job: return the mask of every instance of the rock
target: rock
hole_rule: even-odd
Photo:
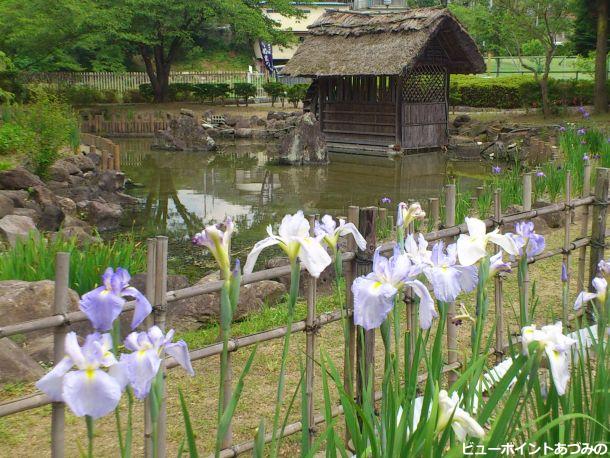
[[[236,127],[234,134],[236,138],[251,138],[252,136],[253,129],[249,128],[244,128]]]
[[[80,171],[84,172],[93,171],[96,165],[91,158],[86,155],[82,153],[79,153],[74,155],[69,156],[63,159],[64,162],[69,162],[75,165]]]
[[[101,155],[95,151],[88,151],[90,152],[86,153],[85,157],[91,161],[94,165],[96,167],[100,164],[101,160]]]
[[[66,169],[59,164],[55,163],[49,168],[48,172],[48,176],[50,180],[55,181],[61,183],[68,181],[70,175]]]
[[[45,205],[39,215],[38,223],[38,227],[42,230],[47,231],[56,231],[59,229],[65,218],[65,215],[63,211],[59,206],[55,205]]]
[[[546,214],[535,218],[536,221],[540,219],[544,221],[548,227],[552,229],[559,228],[564,226],[564,216],[562,212],[554,212],[556,213]],[[532,204],[532,208],[536,209],[551,205],[549,202],[543,201],[537,201]]]
[[[44,371],[42,367],[14,342],[8,338],[2,338],[0,341],[0,383],[13,382],[36,381],[44,375]]]
[[[262,309],[265,305],[270,306],[274,306],[278,304],[287,291],[286,287],[280,282],[267,280],[256,283],[245,285],[240,288],[240,302],[234,316],[234,320],[239,320],[251,313]],[[182,307],[173,312],[177,314],[174,320],[181,322],[183,326],[187,323],[191,327],[199,327],[203,324],[211,322],[217,322],[219,319],[220,303],[220,297],[218,293],[197,296],[186,300]],[[218,280],[219,276],[218,271],[201,279],[196,285],[203,285]]]
[[[87,233],[91,233],[92,229],[92,227],[86,222],[73,216],[67,215],[66,216],[63,223],[62,228],[67,228],[78,227],[84,229]]]
[[[38,235],[38,231],[32,218],[25,216],[10,214],[12,215],[7,215],[0,219],[0,240],[7,242],[10,246],[14,246],[17,240],[21,238],[27,238],[31,231],[32,232]]]
[[[230,114],[226,114],[225,117],[225,123],[226,125],[231,127],[235,127],[237,124],[242,118],[241,116],[238,116]]]
[[[235,125],[234,126],[236,130],[239,129],[244,129],[251,128],[252,126],[249,119],[247,119],[243,117],[239,117]]]
[[[0,194],[0,218],[1,218],[9,214],[12,214],[14,209],[14,203],[13,201],[10,197]]]
[[[18,280],[0,281],[0,326],[4,326],[37,319],[53,315],[54,293],[54,282],[49,280],[30,282]],[[51,336],[54,330],[47,330],[35,331],[27,333],[24,347],[26,352],[38,361],[48,361],[52,359],[53,345],[39,345],[35,353],[30,348],[40,339]],[[77,311],[79,298],[76,292],[69,290],[68,299],[68,312]],[[81,323],[70,326],[70,330],[80,331],[86,327]]]
[[[196,115],[194,111],[189,109],[181,108],[180,110],[180,114],[186,116],[194,118],[196,117]]]
[[[68,239],[75,238],[78,245],[80,246],[88,244],[98,243],[102,243],[102,239],[100,237],[94,236],[87,232],[83,227],[75,226],[68,227],[63,227],[60,231],[53,234],[52,239],[56,238],[59,233],[64,239]]]
[[[98,230],[103,231],[115,229],[119,226],[119,222],[122,215],[122,210],[120,205],[112,203],[104,203],[97,201],[92,201],[88,203],[86,210],[87,212],[87,221],[98,228]]]
[[[37,186],[43,186],[44,184],[41,179],[24,168],[22,167],[16,167],[16,168],[0,172],[0,189],[13,190],[25,190]]]
[[[76,212],[76,203],[71,199],[67,197],[63,197],[59,196],[57,198],[57,202],[59,206],[66,215],[74,215]]]
[[[189,116],[182,115],[177,118],[172,118],[169,122],[168,129],[156,132],[153,148],[161,149],[185,151],[209,151],[215,149],[216,145],[213,139],[202,126],[198,124],[196,119]]]
[[[254,115],[250,117],[250,125],[253,127],[257,126],[260,127],[266,127],[267,123],[267,121],[266,120],[255,115]]]
[[[10,213],[14,215],[29,217],[33,220],[35,224],[37,224],[40,218],[39,214],[36,210],[28,208],[16,208]]]
[[[459,128],[463,125],[468,123],[472,120],[470,116],[468,115],[462,114],[464,115],[459,115],[454,119],[453,124],[454,127]]]
[[[86,180],[83,176],[74,175],[70,175],[68,178],[68,185],[72,187],[78,186],[84,184]]]
[[[98,187],[103,191],[111,192],[115,192],[124,188],[125,178],[124,173],[120,172],[107,170],[101,173],[98,179]]]
[[[280,163],[294,165],[299,165],[317,163],[328,163],[328,153],[324,136],[320,128],[320,124],[313,113],[305,113],[297,122],[296,128],[285,136],[280,145],[280,155],[279,159]]]
[[[28,200],[29,196],[28,192],[23,190],[0,190],[0,195],[11,199],[15,207],[19,207],[21,208],[25,207]]]

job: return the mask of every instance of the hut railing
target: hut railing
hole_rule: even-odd
[[[556,256],[567,258],[574,252],[580,253],[577,284],[584,285],[586,248],[590,247],[589,268],[590,280],[595,276],[598,261],[603,258],[606,236],[606,218],[610,177],[610,169],[599,168],[597,172],[595,194],[572,199],[568,191],[566,201],[509,215],[501,215],[499,190],[495,194],[494,217],[485,220],[487,227],[497,227],[550,214],[562,214],[566,225],[563,244],[560,248],[548,250],[530,259],[530,263]],[[148,240],[146,296],[154,303],[153,321],[159,326],[164,327],[167,307],[179,300],[221,291],[223,281],[218,281],[167,292],[167,238],[159,236]],[[60,357],[67,324],[87,320],[83,312],[66,312],[69,260],[66,253],[58,253],[56,260],[56,289],[54,315],[47,317],[0,327],[0,338],[45,329],[54,330],[54,353],[56,358]],[[314,360],[316,338],[311,334],[312,329],[326,326],[342,319],[342,310],[316,315],[315,310],[316,294],[314,281],[309,281],[307,288],[307,318],[292,324],[292,332],[307,333],[306,346],[307,359]],[[354,390],[354,368],[364,366],[366,371],[373,367],[375,354],[354,354],[355,328],[352,323],[350,331],[352,337],[346,347],[344,357],[344,371],[346,387]],[[359,226],[370,246],[374,246],[377,217],[377,208],[349,207],[348,219]],[[0,403],[0,417],[36,408],[52,402],[45,394],[36,393]],[[358,259],[351,240],[343,257],[348,305],[347,316],[351,316],[353,304],[350,285],[365,266],[362,259]],[[281,338],[288,332],[285,326],[254,334],[232,338],[229,342],[229,353],[263,342]],[[52,403],[52,444],[53,456],[64,456],[64,406],[60,403]],[[450,374],[461,366],[457,351],[457,333],[448,328],[446,362],[443,371]],[[243,277],[242,285],[281,277],[290,274],[290,265],[258,271]],[[591,234],[586,230],[588,222],[578,238],[571,240],[570,227],[573,211],[582,207],[585,219],[592,215]],[[427,241],[450,239],[468,231],[464,223],[424,234]],[[220,457],[236,456],[253,448],[253,441],[235,445],[228,434]],[[190,351],[192,361],[216,356],[221,353],[222,343],[217,343]],[[497,327],[494,352],[499,363],[508,348],[501,325]],[[324,416],[315,413],[313,402],[308,399],[309,434],[313,440],[316,425],[324,421]],[[496,321],[503,324],[502,280],[495,282]],[[283,431],[284,437],[302,430],[302,423],[296,422],[286,426]],[[446,189],[446,205],[455,205],[455,187],[450,185]],[[159,446],[164,450],[165,409],[162,408]],[[310,369],[307,376],[308,396],[314,391],[314,371]],[[438,200],[431,200],[431,218],[438,223]],[[144,436],[146,456],[150,456],[150,438],[147,425]],[[375,332],[366,335],[366,348],[374,349]],[[455,209],[447,209],[445,222],[450,225],[455,217]],[[165,359],[164,370],[170,370],[178,364],[170,357]],[[566,321],[579,320],[579,313],[566,314]],[[413,309],[407,302],[407,324],[412,318]],[[122,312],[132,311],[136,302],[129,301]],[[385,243],[381,249],[386,252],[392,250],[394,243]],[[332,415],[342,414],[341,405],[332,409]],[[229,391],[231,387],[231,377],[225,377]],[[384,218],[391,222],[385,211],[379,213]],[[265,439],[271,441],[271,433]],[[585,172],[586,180],[591,175]]]

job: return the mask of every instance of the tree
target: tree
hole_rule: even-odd
[[[568,32],[571,24],[569,16],[569,3],[564,0],[499,0],[498,4],[505,8],[509,14],[505,16],[508,22],[505,26],[509,30],[513,44],[521,65],[532,72],[541,89],[543,116],[548,116],[551,109],[550,105],[548,83],[552,61],[558,46],[557,38],[560,34]],[[544,60],[541,74],[540,69],[525,62],[522,57],[522,47],[524,43],[531,40],[538,40],[544,48]]]
[[[574,47],[575,52],[579,55],[583,56],[587,56],[591,51],[595,51],[597,40],[597,8],[598,0],[573,0],[574,16],[575,14],[573,35],[571,37]],[[610,35],[607,35],[608,44],[610,42]]]
[[[606,113],[608,110],[608,97],[606,84],[607,82],[607,65],[608,43],[608,34],[609,0],[597,0],[597,36],[595,66],[595,87],[594,104],[596,113]]]
[[[0,48],[8,54],[19,68],[54,70],[88,70],[115,69],[133,57],[140,59],[151,82],[156,102],[166,101],[169,93],[169,76],[172,66],[181,55],[200,46],[206,33],[220,29],[230,29],[234,40],[242,42],[258,38],[274,44],[287,45],[293,35],[279,30],[279,24],[267,17],[264,10],[271,9],[285,16],[296,16],[302,13],[291,0],[132,0],[3,0],[0,4]]]
[[[158,102],[166,101],[168,97],[169,77],[172,66],[182,51],[190,47],[197,46],[198,39],[207,30],[230,26],[235,40],[250,40],[256,38],[274,43],[286,44],[291,36],[279,30],[278,24],[265,15],[263,7],[288,16],[299,15],[299,11],[291,0],[269,0],[264,3],[256,0],[109,0],[102,7],[108,20],[108,25],[119,41],[139,55],[143,62],[154,92],[154,100]]]

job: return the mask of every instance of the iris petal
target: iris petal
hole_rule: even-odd
[[[380,326],[385,320],[393,305],[394,297],[397,293],[397,289],[388,284],[379,283],[375,279],[364,277],[360,277],[353,281],[352,290],[354,297],[354,323],[362,327],[366,330],[374,329]]]
[[[146,297],[139,291],[133,287],[128,287],[123,289],[123,295],[129,296],[133,297],[136,301],[135,308],[131,324],[131,328],[134,329],[143,322],[148,315],[152,312],[152,307],[150,303]]]
[[[96,330],[103,331],[107,331],[111,329],[114,321],[121,313],[125,300],[121,297],[116,295],[109,291],[104,287],[99,287],[83,295],[79,307],[87,316]]]
[[[63,381],[65,375],[72,367],[74,363],[70,358],[66,356],[49,372],[46,374],[36,383],[36,387],[49,396],[54,401],[63,401],[62,392]]]
[[[253,270],[259,255],[262,250],[271,246],[279,244],[280,242],[277,238],[273,237],[269,237],[257,242],[254,246],[252,250],[248,255],[244,268],[244,274],[250,274]]]
[[[63,399],[76,416],[83,416],[88,415],[95,419],[99,418],[106,415],[114,410],[118,404],[121,396],[121,388],[118,382],[108,374],[101,370],[80,370],[66,374],[64,378],[63,391]]]
[[[314,239],[310,237],[303,237],[298,240],[301,246],[301,249],[299,253],[299,258],[302,262],[307,270],[313,277],[318,278],[322,272],[332,261],[325,249]]]
[[[187,344],[181,340],[175,343],[170,343],[166,345],[165,350],[167,354],[171,356],[186,370],[189,375],[194,376],[194,371],[192,366],[188,349]]]

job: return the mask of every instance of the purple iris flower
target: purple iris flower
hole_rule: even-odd
[[[497,166],[492,166],[492,173],[495,174],[500,174],[501,172],[501,167]]]
[[[125,340],[125,347],[133,352],[128,354],[122,354],[118,366],[123,377],[122,382],[123,386],[129,383],[132,387],[137,398],[142,399],[148,395],[153,381],[159,369],[164,352],[173,357],[192,377],[194,374],[187,345],[183,340],[172,343],[174,330],[169,330],[165,336],[159,327],[154,326],[145,332],[134,332],[128,335]]]
[[[113,370],[117,366],[117,362],[111,350],[112,346],[112,339],[110,335],[94,333],[89,335],[81,348],[78,343],[75,332],[70,332],[66,335],[65,342],[66,356],[48,373],[37,382],[36,386],[54,401],[59,402],[65,402],[76,416],[90,416],[94,419],[104,416],[113,411],[119,403],[122,391],[121,384]],[[71,370],[75,365],[78,370]],[[109,367],[109,372],[103,369]]]
[[[581,128],[577,130],[577,135],[582,136],[586,134],[586,130],[585,128]]]
[[[503,252],[501,249],[497,254],[490,257],[490,267],[489,269],[490,277],[492,277],[499,273],[504,272],[510,273],[512,270],[510,263],[503,262]]]
[[[582,106],[581,105],[578,109],[578,110],[585,119],[589,118],[590,117],[590,113]]]
[[[561,281],[565,283],[566,282],[568,282],[568,271],[567,267],[565,263],[562,263],[561,277]]]
[[[544,172],[542,171],[537,171],[536,174],[537,177],[544,177],[546,176]]]
[[[566,131],[566,127],[564,126],[560,126],[559,129],[560,132],[564,132]]]
[[[582,161],[588,162],[590,159],[589,155],[585,154],[582,159],[584,160]]]
[[[446,251],[444,249],[444,242],[440,241],[433,246],[430,260],[432,265],[424,267],[424,273],[428,280],[432,285],[436,299],[446,302],[453,302],[461,292],[470,292],[476,287],[478,279],[477,268],[474,266],[462,266],[457,263],[457,247],[456,243],[448,245]]]
[[[136,301],[135,308],[133,317],[130,328],[135,329],[151,313],[152,307],[146,297],[135,288],[130,286],[129,282],[131,278],[127,270],[118,267],[115,272],[111,267],[107,268],[102,277],[103,285],[85,294],[80,301],[79,309],[86,314],[92,325],[98,331],[107,331],[111,329],[114,322],[121,312],[126,301],[124,297],[133,297]]]
[[[403,290],[405,286],[410,286],[415,294],[420,298],[419,311],[420,325],[422,329],[430,328],[432,321],[438,314],[435,309],[433,299],[424,284],[415,278],[420,271],[411,261],[406,253],[400,253],[398,246],[395,246],[393,255],[389,260],[380,254],[380,247],[375,251],[373,262],[373,271],[366,276],[357,278],[352,285],[352,291],[354,295],[354,323],[368,330],[375,329],[382,324],[393,307],[396,295]]]
[[[515,233],[506,233],[507,236],[513,239],[519,250],[521,256],[533,257],[543,252],[545,245],[545,241],[544,236],[537,234],[534,230],[534,223],[530,221],[526,222],[520,222],[515,225]]]
[[[601,157],[601,155],[599,154],[595,154],[594,156],[593,154],[593,159],[599,160]]]
[[[381,204],[390,204],[392,202],[391,198],[387,197],[382,197],[380,200]]]

